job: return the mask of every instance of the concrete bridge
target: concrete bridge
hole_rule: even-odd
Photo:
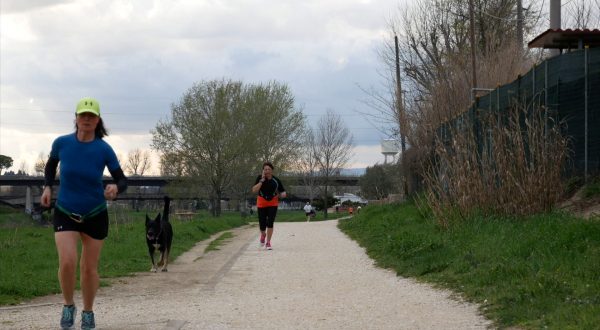
[[[24,205],[27,212],[33,210],[34,200],[39,199],[44,182],[43,176],[0,176],[0,199],[6,203]],[[124,194],[119,195],[118,200],[159,200],[165,195],[164,187],[173,182],[180,180],[180,178],[164,176],[132,176],[128,178],[129,190]],[[341,194],[346,192],[351,193],[355,193],[359,191],[359,176],[336,176],[330,177],[329,192]],[[288,191],[299,198],[308,198],[304,184],[301,177],[295,176],[280,176]],[[106,176],[103,180],[105,184],[112,182],[112,178]],[[253,183],[254,178],[249,178],[248,183]],[[60,181],[56,180],[56,186],[60,186]],[[132,187],[139,187],[133,190]]]

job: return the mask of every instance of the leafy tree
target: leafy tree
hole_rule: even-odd
[[[0,155],[0,175],[3,169],[7,169],[11,167],[13,163],[13,159],[11,157],[3,155]]]
[[[319,120],[313,139],[312,152],[315,158],[322,180],[323,187],[323,200],[326,200],[328,195],[328,186],[330,181],[330,177],[338,173],[340,169],[346,165],[351,156],[353,144],[353,139],[352,135],[340,116],[331,110],[328,110],[326,114]],[[327,208],[324,208],[324,217],[327,218]]]
[[[171,106],[171,119],[159,122],[152,132],[153,138],[152,146],[161,153],[161,172],[182,177],[181,184],[189,188],[188,192],[201,196],[205,193],[211,201],[213,213],[217,217],[221,214],[220,202],[224,193],[244,195],[250,190],[252,174],[257,174],[263,160],[270,160],[275,164],[283,164],[295,154],[293,150],[297,143],[295,139],[296,132],[304,127],[302,115],[293,109],[293,98],[287,86],[273,82],[265,85],[252,85],[245,87],[241,82],[225,80],[212,80],[194,84],[183,96],[180,102]]]
[[[397,170],[395,166],[390,164],[385,164],[383,165],[377,164],[367,168],[365,173],[359,180],[359,184],[361,188],[361,191],[367,199],[381,199],[387,197],[390,193],[394,193],[398,191],[399,185],[395,184],[398,176],[393,172]]]
[[[302,136],[305,130],[305,119],[301,112],[294,108],[294,98],[287,85],[274,82],[250,85],[243,88],[244,112],[245,116],[238,119],[244,123],[244,136],[239,137],[245,139],[246,148],[245,152],[239,155],[233,171],[230,190],[230,194],[240,202],[239,207],[244,212],[254,178],[262,172],[262,162],[267,161],[273,162],[276,172],[280,172],[287,170],[297,157],[303,144]]]
[[[259,130],[253,135],[254,139],[250,142],[255,142],[256,156],[261,162],[257,165],[262,171],[262,161],[270,160],[281,171],[286,170],[299,153],[303,143],[303,137],[305,130],[305,119],[301,111],[294,109],[294,98],[290,90],[286,85],[274,82],[249,86],[245,92],[245,106],[248,114],[247,118],[249,127]]]
[[[296,166],[295,170],[300,177],[302,184],[305,188],[311,204],[317,194],[319,179],[319,169],[315,155],[312,149],[314,144],[314,137],[313,131],[309,128],[303,138],[304,142],[300,149],[300,153],[296,162],[295,161]]]
[[[335,205],[339,202],[339,199],[334,198],[332,195],[327,195],[327,202],[325,207],[324,200],[325,199],[318,199],[313,202],[312,205],[317,211],[321,211],[334,206]]]

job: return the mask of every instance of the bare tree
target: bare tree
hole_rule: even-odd
[[[297,171],[309,197],[311,204],[316,195],[318,187],[319,173],[319,169],[316,157],[313,151],[314,141],[315,137],[312,130],[308,129],[304,137],[305,141],[302,147],[297,164]]]
[[[29,175],[29,166],[27,162],[26,161],[22,161],[20,164],[18,172],[19,175]]]
[[[474,0],[474,20],[476,41],[472,46],[469,37],[469,0],[416,0],[411,7],[400,8],[398,17],[389,21],[389,33],[379,53],[383,69],[380,74],[384,81],[382,88],[365,90],[370,97],[368,103],[373,111],[368,116],[370,121],[381,124],[389,138],[398,139],[402,130],[409,147],[407,154],[401,156],[406,168],[419,168],[431,155],[435,130],[443,123],[467,110],[473,101],[471,86],[473,69],[470,51],[474,50],[477,65],[475,69],[478,87],[491,88],[511,81],[531,67],[533,60],[531,54],[524,50],[519,42],[516,20],[518,19],[517,2],[523,2],[522,27],[524,35],[532,33],[540,20],[541,4],[535,1],[499,0]],[[403,109],[405,116],[403,120],[399,120],[399,104],[396,89],[394,35],[399,37]],[[416,173],[405,173],[410,177]]]
[[[422,123],[439,123],[464,111],[471,102],[470,84],[472,69],[470,58],[469,24],[468,0],[418,0],[412,8],[402,11],[399,18],[390,22],[390,33],[380,54],[387,67],[389,85],[394,86],[395,54],[393,36],[400,35],[400,60],[406,80],[403,84],[406,93],[408,127],[406,132],[412,145],[422,145],[415,134],[423,127]],[[513,59],[516,40],[516,0],[475,0],[476,53],[478,66],[477,72],[479,87],[493,87],[512,80],[519,74],[530,67],[530,63],[519,58],[515,61],[519,65],[498,70],[501,76],[485,77],[483,68],[489,63],[493,63],[501,56],[506,56],[508,48]],[[537,19],[540,8],[531,1],[524,10],[523,29],[527,32],[532,30]],[[438,103],[440,86],[451,90],[454,96],[450,98],[442,97],[442,101]],[[389,94],[389,99],[395,98],[395,94]],[[395,113],[387,117],[396,118]],[[387,107],[388,111],[394,108]]]
[[[314,133],[314,141],[312,150],[322,178],[323,190],[324,215],[327,219],[327,213],[328,187],[331,176],[339,172],[340,169],[344,167],[352,156],[353,139],[352,135],[340,116],[331,110],[328,110],[324,116],[319,120],[316,131]]]
[[[151,165],[150,160],[150,154],[147,150],[145,151],[138,149],[134,149],[128,153],[127,157],[127,161],[125,166],[128,174],[132,175],[136,175],[143,176],[145,172],[149,169]]]
[[[600,1],[596,0],[592,1],[588,0],[572,0],[565,4],[564,12],[566,13],[565,18],[565,27],[576,29],[584,29],[596,27],[600,24]]]

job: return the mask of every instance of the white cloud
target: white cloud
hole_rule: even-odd
[[[296,97],[297,104],[309,115],[309,122],[313,123],[329,108],[351,119],[347,123],[359,146],[377,145],[381,135],[356,114],[355,110],[364,108],[364,96],[357,85],[368,86],[378,84],[376,47],[381,43],[387,15],[397,4],[387,0],[307,0],[301,1],[249,0],[245,1],[209,0],[148,1],[144,0],[36,1],[3,0],[0,25],[0,153],[16,158],[36,156],[49,147],[48,134],[55,137],[73,130],[73,112],[76,101],[84,95],[98,98],[115,147],[125,153],[132,149],[149,145],[149,132],[160,119],[168,115],[170,106],[195,82],[226,77],[251,82],[276,80],[289,84]],[[361,167],[376,156],[366,147],[357,147],[357,153],[364,154],[353,161],[352,167]]]
[[[353,148],[354,158],[351,160],[352,168],[365,168],[373,165],[378,163],[380,164],[384,163],[385,159],[381,152],[380,145],[359,145]],[[391,158],[388,158],[388,161],[391,161]]]

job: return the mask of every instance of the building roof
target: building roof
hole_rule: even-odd
[[[582,48],[587,45],[591,48],[594,47],[600,47],[600,29],[589,30],[591,29],[568,29],[564,30],[560,29],[548,29],[528,43],[528,48],[542,48],[565,49],[575,49]]]

